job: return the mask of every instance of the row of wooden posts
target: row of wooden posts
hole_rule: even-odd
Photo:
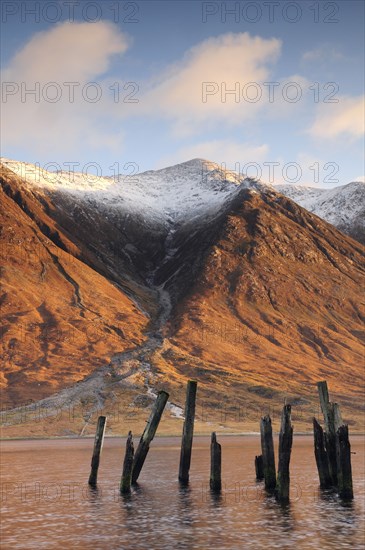
[[[348,426],[343,424],[338,403],[329,402],[327,383],[324,381],[317,384],[322,412],[324,417],[325,431],[316,418],[313,418],[314,436],[314,450],[321,488],[326,489],[336,489],[341,498],[353,499],[351,463],[351,452],[348,433]],[[263,417],[260,422],[261,446],[262,454],[255,457],[256,480],[263,480],[267,492],[274,495],[281,502],[289,502],[290,476],[289,469],[293,437],[293,427],[291,423],[291,404],[285,404],[282,411],[278,455],[278,471],[276,476],[274,448],[271,419],[269,415]],[[135,453],[131,430],[127,439],[120,488],[122,494],[130,494],[132,485],[136,484],[149,450],[150,444],[156,433],[164,409],[169,397],[167,392],[160,390]],[[183,485],[188,485],[193,439],[197,382],[190,380],[187,384],[187,388],[178,481]],[[211,435],[211,452],[210,487],[213,492],[220,492],[222,488],[221,474],[222,450],[214,431]],[[106,425],[106,416],[100,416],[98,420],[94,445],[89,482],[90,486],[96,486],[100,457]]]

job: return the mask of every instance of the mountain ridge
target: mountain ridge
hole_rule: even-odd
[[[11,318],[15,335],[3,334],[2,345],[5,353],[14,345],[19,351],[17,360],[6,364],[8,377],[3,380],[3,393],[15,407],[19,402],[19,395],[27,396],[26,375],[30,357],[21,353],[23,344],[16,331],[20,321],[13,301],[20,301],[23,292],[22,277],[30,281],[28,295],[42,272],[42,258],[35,258],[30,247],[21,245],[28,260],[20,266],[13,248],[23,223],[33,223],[54,248],[52,254],[75,258],[73,280],[77,281],[91,270],[99,282],[94,307],[101,317],[101,330],[86,356],[87,368],[82,370],[72,362],[72,346],[65,343],[61,361],[51,356],[45,365],[42,339],[35,338],[32,344],[34,369],[28,375],[57,381],[57,385],[33,385],[34,393],[55,408],[87,401],[90,419],[100,404],[108,410],[116,402],[127,406],[138,401],[136,418],[142,418],[158,388],[164,387],[173,395],[174,403],[183,406],[186,377],[199,380],[200,399],[213,410],[224,394],[226,406],[266,407],[280,404],[285,396],[303,405],[303,427],[310,421],[313,387],[317,379],[325,377],[344,404],[345,416],[358,415],[362,405],[362,340],[363,318],[361,292],[365,271],[363,246],[272,188],[235,188],[232,195],[223,188],[219,207],[208,216],[197,216],[162,224],[140,215],[126,216],[99,209],[88,201],[74,201],[71,195],[34,187],[5,167],[1,171],[2,199],[7,209],[14,213],[15,233],[9,241],[9,232],[2,232],[2,251],[13,251],[2,255],[5,269],[19,275],[12,282],[6,276],[5,281],[15,297],[9,301],[3,297],[5,312]],[[59,325],[68,320],[73,324],[83,311],[72,298],[69,306],[61,305],[70,290],[61,283],[59,295],[60,303],[40,299],[38,287],[34,287],[34,303],[27,306],[39,332],[42,324],[37,307],[45,307]],[[122,336],[108,334],[109,310],[102,297],[113,286],[127,307],[121,329],[131,321],[134,328],[122,346]],[[43,422],[37,429],[61,433],[65,426],[46,426]],[[80,414],[75,433],[86,433],[88,429]],[[43,275],[43,285],[53,282],[52,269]],[[124,425],[120,419],[112,424],[117,431]],[[92,295],[84,283],[80,295]],[[110,316],[117,315],[117,310],[110,304]],[[80,353],[80,362],[86,349],[84,343]],[[69,384],[76,380],[79,386]]]
[[[98,177],[76,172],[48,172],[35,165],[2,158],[2,162],[21,177],[28,183],[46,191],[67,195],[76,201],[82,200],[111,211],[117,210],[138,216],[143,207],[144,219],[148,218],[154,225],[158,224],[166,230],[174,225],[178,221],[184,223],[188,218],[192,219],[204,216],[210,211],[213,216],[221,207],[222,199],[233,200],[240,189],[247,188],[261,192],[274,191],[284,194],[308,210],[336,226],[340,230],[365,244],[365,182],[352,182],[329,189],[297,185],[284,184],[272,185],[223,168],[215,162],[198,158],[156,170],[151,170],[129,175],[118,174],[111,176]]]
[[[276,190],[287,196],[311,212],[332,224],[345,233],[365,244],[365,183],[360,181],[355,181],[347,184],[330,189],[288,185],[288,184],[274,186]]]

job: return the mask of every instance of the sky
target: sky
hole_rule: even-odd
[[[188,1],[62,1],[5,1],[1,2],[1,153],[4,157],[38,164],[48,170],[71,170],[102,175],[127,174],[164,167],[198,157],[207,159],[270,183],[285,183],[329,188],[364,179],[364,3],[360,0],[282,2],[278,1],[212,2]]]

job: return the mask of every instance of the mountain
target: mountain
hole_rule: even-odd
[[[356,239],[365,245],[365,182],[351,182],[351,183],[331,189],[325,189],[302,186],[288,185],[287,184],[274,186],[276,190],[295,201],[303,207],[317,215],[335,226],[341,231]]]
[[[71,241],[66,233],[61,232],[47,210],[51,209],[50,203],[37,199],[21,180],[6,168],[0,171],[1,185],[0,198],[1,206],[0,223],[1,291],[1,347],[2,367],[1,371],[2,407],[39,399],[83,378],[105,363],[108,357],[117,351],[127,350],[143,342],[148,319],[138,308],[135,302],[107,279],[78,259],[80,252],[77,244]]]
[[[99,178],[87,182],[82,174],[49,174],[30,165],[4,160],[0,179],[4,212],[2,242],[4,277],[2,314],[9,326],[3,337],[4,363],[3,398],[16,407],[25,397],[43,400],[27,407],[58,411],[71,406],[77,411],[72,433],[86,433],[101,406],[110,417],[109,428],[118,434],[136,426],[139,431],[158,388],[170,390],[166,431],[173,432],[181,415],[187,378],[199,380],[198,420],[201,431],[210,430],[212,425],[242,430],[242,423],[232,425],[230,415],[244,410],[243,422],[254,430],[262,411],[281,406],[284,399],[289,399],[301,412],[296,424],[309,430],[316,396],[315,381],[327,378],[333,398],[342,402],[345,418],[358,427],[363,405],[363,319],[364,247],[269,186],[222,170],[212,162],[196,159],[172,167],[135,175],[133,179]],[[21,417],[20,408],[8,413],[5,434],[65,434],[71,428],[65,419],[30,427],[16,425]],[[51,327],[73,326],[75,342],[56,341]],[[21,327],[27,325],[31,344],[20,340]],[[89,323],[96,323],[98,337],[90,335]],[[48,328],[46,338],[36,337],[44,328]],[[24,254],[20,262],[15,242]]]
[[[186,275],[190,273],[197,244],[208,246],[214,236],[218,220],[224,217],[234,201],[239,201],[243,191],[248,188],[265,190],[268,186],[228,171],[223,171],[215,163],[198,159],[156,171],[150,171],[132,176],[117,176],[113,178],[97,178],[80,174],[61,173],[56,175],[42,170],[33,165],[2,159],[3,165],[21,177],[24,189],[30,190],[42,203],[52,204],[48,209],[60,229],[67,235],[72,235],[80,251],[80,259],[94,267],[132,293],[141,292],[141,287],[157,299],[164,285],[180,293],[186,285]]]

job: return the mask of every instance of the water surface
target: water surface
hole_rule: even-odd
[[[87,484],[93,443],[92,439],[25,441],[5,441],[1,442],[2,454],[1,496],[2,504],[2,549],[96,549],[169,550],[216,549],[223,550],[262,549],[364,549],[364,438],[356,435],[351,437],[354,482],[355,500],[350,504],[342,503],[335,494],[320,493],[311,437],[295,436],[291,466],[291,503],[282,507],[272,498],[265,495],[261,484],[255,481],[253,457],[259,452],[259,436],[219,436],[222,447],[222,469],[223,489],[221,497],[213,497],[209,490],[209,437],[195,437],[189,489],[182,490],[177,483],[180,438],[155,438],[140,477],[138,487],[128,499],[120,497],[118,487],[124,452],[125,439],[105,439],[101,461],[98,489],[92,491]]]

